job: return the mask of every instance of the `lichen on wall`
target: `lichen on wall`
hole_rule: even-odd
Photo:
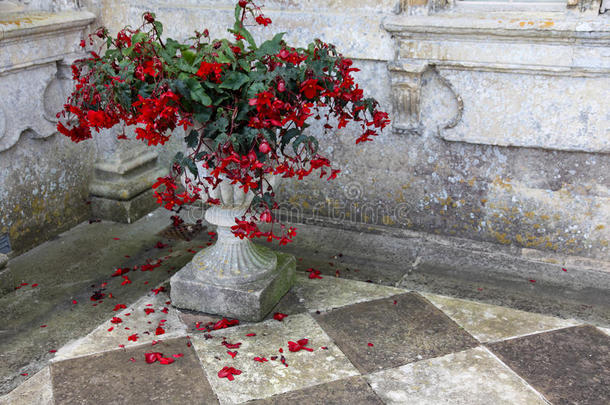
[[[20,253],[89,218],[88,193],[88,185],[95,153],[91,144],[73,144],[69,139],[57,134],[45,139],[33,139],[25,133],[14,147],[0,153],[0,233],[9,235],[14,253]]]

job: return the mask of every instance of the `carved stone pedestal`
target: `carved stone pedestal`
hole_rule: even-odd
[[[197,269],[193,262],[189,263],[179,272],[171,278],[171,297],[173,306],[208,313],[216,314],[245,321],[260,321],[270,312],[277,303],[289,290],[294,283],[296,271],[296,262],[294,256],[281,253],[274,253],[277,258],[277,264],[274,270],[264,278],[249,283],[241,284],[218,285],[201,281],[196,277]]]
[[[199,193],[202,200],[207,200],[208,196],[220,200],[220,205],[211,206],[205,213],[206,222],[217,226],[218,239],[215,244],[197,253],[191,262],[171,278],[171,298],[173,306],[248,321],[260,321],[265,317],[294,284],[296,271],[296,261],[294,256],[273,251],[265,247],[254,244],[247,238],[238,238],[232,232],[231,227],[235,225],[235,218],[243,218],[255,195],[250,190],[245,194],[238,184],[232,185],[229,180],[224,180],[215,188],[203,189],[207,170],[197,161],[198,179],[187,171],[183,182],[187,191]],[[275,185],[277,178],[272,176],[268,179],[270,188]],[[202,186],[196,192],[193,187]]]

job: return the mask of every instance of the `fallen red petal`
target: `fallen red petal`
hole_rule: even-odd
[[[163,356],[162,353],[156,352],[152,352],[150,353],[145,353],[145,357],[146,363],[151,364],[157,361]]]
[[[273,318],[278,321],[281,321],[288,315],[283,313],[277,312],[275,314],[274,312]]]
[[[234,379],[233,375],[237,375],[241,374],[241,371],[236,369],[232,367],[224,366],[218,373],[218,377],[221,378],[227,378],[229,381],[233,381]]]

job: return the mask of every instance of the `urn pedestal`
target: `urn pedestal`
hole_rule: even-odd
[[[241,239],[233,235],[230,227],[235,225],[235,218],[241,218],[246,212],[254,196],[251,192],[245,193],[236,185],[230,185],[228,181],[222,181],[216,189],[209,190],[210,197],[220,199],[221,205],[213,206],[206,211],[205,218],[210,224],[217,225],[218,240],[215,244],[197,253],[188,264],[171,278],[171,301],[175,307],[199,311],[247,321],[261,321],[289,290],[294,283],[296,271],[296,261],[294,256],[275,252],[268,248],[254,244],[247,238]],[[200,173],[204,173],[205,168],[199,168]],[[272,187],[276,179],[270,179]],[[185,185],[189,191],[189,181]]]

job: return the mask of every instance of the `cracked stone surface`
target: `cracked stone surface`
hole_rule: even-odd
[[[377,394],[388,404],[408,404],[435,405],[439,404],[478,405],[546,404],[543,398],[528,386],[513,372],[482,347],[477,347],[472,349],[410,364],[401,367],[374,373],[366,377]]]
[[[213,338],[207,339],[201,336],[193,336],[192,341],[212,386],[222,403],[239,403],[254,399],[262,398],[360,374],[357,370],[310,315],[306,314],[290,315],[281,322],[273,319],[258,324],[246,325],[212,332]],[[309,339],[308,345],[314,352],[305,351],[289,352],[288,341],[296,341],[305,338]],[[217,372],[226,366],[233,367],[242,371],[233,381],[217,377]],[[224,337],[231,344],[241,342],[241,347],[234,349],[227,349],[222,343]],[[280,361],[282,347],[288,368],[284,366]],[[252,360],[256,357],[264,357],[270,361],[262,363]],[[238,351],[234,359],[226,351]],[[256,333],[256,336],[246,337],[250,333]],[[276,360],[271,360],[271,356],[278,356]]]
[[[577,325],[579,322],[572,320],[567,320],[513,309],[499,306],[458,299],[434,294],[421,294],[481,342],[489,342],[534,333]]]

